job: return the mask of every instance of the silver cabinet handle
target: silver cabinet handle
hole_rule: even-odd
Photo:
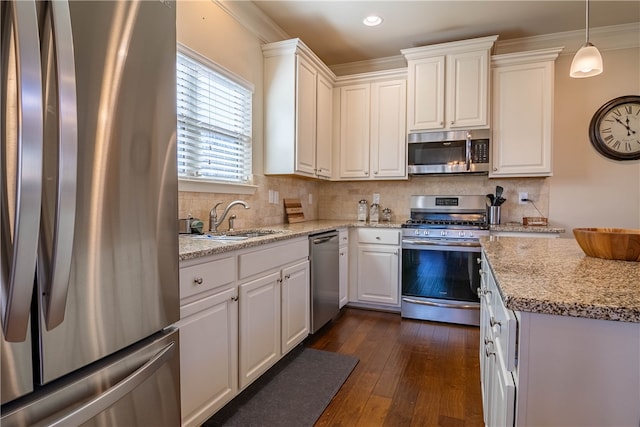
[[[3,152],[9,146],[15,146],[17,150],[15,176],[15,193],[11,201],[4,183],[1,192],[2,255],[0,293],[2,324],[5,340],[11,342],[25,341],[29,319],[38,244],[42,188],[42,148],[43,120],[41,63],[36,6],[35,1],[14,1],[2,6],[7,7],[6,22],[2,23],[0,74],[6,80],[10,55],[14,52],[16,79],[20,84],[14,93],[17,106],[15,136],[15,141],[9,141],[7,118],[7,101],[3,99],[1,115],[2,140],[1,144]],[[2,167],[3,183],[12,182],[7,176],[7,168]],[[1,87],[5,98],[8,81],[4,80]],[[13,205],[13,228],[10,223],[10,205]]]
[[[132,391],[150,377],[167,362],[172,358],[176,346],[174,342],[171,342],[144,364],[130,375],[98,396],[78,408],[58,419],[51,421],[43,420],[38,426],[62,427],[72,425],[80,425],[86,422],[108,408],[120,399]]]
[[[197,285],[201,285],[203,282],[203,278],[201,277],[196,277],[198,278],[194,278],[193,283]]]
[[[42,237],[47,236],[47,240],[41,237],[38,264],[39,285],[44,292],[43,305],[46,330],[51,330],[64,321],[72,256],[77,188],[77,167],[78,147],[77,108],[75,78],[75,67],[70,13],[68,2],[48,2],[50,7],[43,34],[43,44],[46,57],[42,60],[46,76],[44,93],[46,97],[53,93],[57,95],[56,114],[50,116],[45,113],[44,130],[45,176],[53,175],[57,176],[55,201],[46,196],[43,202]],[[50,138],[47,129],[53,116],[58,134]],[[57,170],[48,171],[47,162],[51,158],[58,158]],[[48,150],[57,150],[57,154],[46,155]],[[52,212],[53,225],[47,219]],[[53,75],[58,76],[56,81],[51,80]],[[50,237],[51,245],[46,243]]]
[[[497,326],[495,325],[501,326],[501,322],[496,320],[493,316],[491,317],[490,318],[490,326],[492,327]]]

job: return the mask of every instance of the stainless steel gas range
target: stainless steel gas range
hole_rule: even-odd
[[[480,195],[445,196],[422,195],[411,197],[411,207],[410,218],[402,227],[402,288],[401,309],[402,317],[471,325],[479,325],[479,298],[477,293],[480,283],[478,259],[481,251],[479,240],[481,236],[489,234],[486,207],[486,196]]]

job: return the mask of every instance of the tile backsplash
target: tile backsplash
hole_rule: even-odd
[[[379,193],[381,208],[390,208],[392,212],[392,221],[403,222],[409,217],[409,197],[414,194],[463,195],[494,193],[497,185],[504,187],[503,197],[508,200],[502,205],[501,222],[522,222],[523,216],[541,216],[531,203],[523,205],[518,204],[518,192],[526,192],[544,216],[548,216],[549,184],[545,178],[490,179],[486,176],[469,175],[427,176],[414,176],[405,181],[359,181],[339,182],[317,181],[285,176],[266,176],[256,175],[254,183],[259,187],[253,195],[183,192],[179,192],[179,218],[186,218],[189,214],[203,221],[207,230],[209,226],[209,212],[216,203],[223,202],[218,209],[219,215],[232,200],[244,200],[251,206],[248,211],[239,206],[232,209],[228,215],[236,214],[235,228],[240,229],[264,227],[286,223],[283,201],[286,198],[300,198],[306,220],[323,219],[357,220],[357,202],[364,198],[371,204],[374,193]],[[277,191],[279,195],[278,203],[269,203],[269,190]],[[218,229],[224,230],[228,228],[228,217]],[[551,225],[554,219],[550,218]]]
[[[544,215],[548,217],[549,184],[545,178],[490,179],[486,176],[470,175],[450,175],[446,176],[414,176],[405,181],[374,181],[327,183],[321,183],[318,217],[324,219],[357,219],[357,202],[365,198],[371,205],[374,192],[380,194],[380,204],[382,209],[389,207],[392,211],[392,221],[403,222],[409,217],[409,201],[411,195],[470,195],[494,193],[497,185],[504,187],[503,195],[507,200],[502,206],[501,218],[503,223],[510,222],[522,222],[522,216],[540,216],[531,203],[524,205],[518,205],[518,192],[525,191]]]

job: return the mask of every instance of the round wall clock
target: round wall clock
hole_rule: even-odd
[[[590,123],[589,130],[590,142],[599,153],[613,160],[635,160],[640,159],[640,96],[630,95],[612,99],[597,110]]]

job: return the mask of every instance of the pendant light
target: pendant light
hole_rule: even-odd
[[[572,62],[570,70],[570,77],[575,78],[582,78],[594,76],[602,73],[603,69],[603,63],[601,55],[597,48],[589,42],[589,0],[586,0],[586,42],[577,52]]]

